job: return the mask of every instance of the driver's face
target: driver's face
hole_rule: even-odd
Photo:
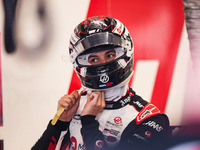
[[[90,56],[89,54],[88,61],[91,65],[96,65],[108,62],[114,60],[116,57],[116,53],[114,49],[110,49],[102,51],[92,53]]]

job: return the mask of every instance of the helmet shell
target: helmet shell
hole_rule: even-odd
[[[133,42],[129,32],[125,26],[118,20],[114,18],[106,16],[95,16],[86,19],[76,26],[70,40],[69,51],[70,56],[70,60],[72,63],[77,74],[80,79],[82,84],[85,88],[94,89],[106,89],[125,84],[132,74],[133,72],[132,65],[133,67]],[[99,50],[105,50],[106,46],[107,48],[114,47],[122,47],[125,52],[123,56],[113,61],[95,66],[83,66],[78,63],[76,59],[80,55],[89,51],[98,49]]]

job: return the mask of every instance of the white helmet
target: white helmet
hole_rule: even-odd
[[[125,26],[118,20],[114,18],[106,16],[97,16],[88,18],[76,26],[70,40],[70,48],[69,46],[70,59],[78,76],[80,79],[83,87],[91,89],[106,89],[114,87],[125,84],[129,81],[132,75],[133,71],[133,43],[130,34]],[[90,65],[87,60],[89,54],[94,52],[101,51],[106,49],[114,49],[116,53],[116,58],[112,61],[101,64],[95,65]]]

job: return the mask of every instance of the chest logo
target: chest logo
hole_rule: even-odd
[[[121,124],[122,122],[122,118],[120,117],[116,117],[115,116],[114,121],[116,124]]]

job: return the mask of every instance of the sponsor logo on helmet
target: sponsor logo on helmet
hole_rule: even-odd
[[[103,83],[107,83],[109,80],[109,76],[105,74],[100,77],[100,81]]]
[[[122,30],[121,32],[121,29],[117,28],[118,33],[121,34]]]
[[[114,82],[107,82],[109,83],[99,85],[99,87],[108,87],[114,84],[112,83]]]

